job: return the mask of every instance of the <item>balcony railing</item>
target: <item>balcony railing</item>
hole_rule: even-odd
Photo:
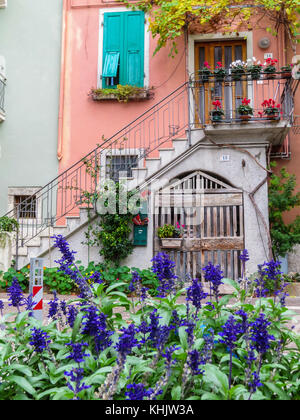
[[[5,118],[5,101],[4,103],[5,97],[5,92],[6,80],[3,75],[2,76],[0,72],[0,122],[4,120]]]
[[[196,79],[191,82],[194,99],[194,113],[196,126],[220,123],[225,124],[239,123],[246,120],[247,122],[254,123],[272,120],[286,120],[290,123],[292,122],[293,106],[293,92],[295,81],[290,74],[281,72],[270,75],[261,74],[257,80],[252,78],[251,73],[245,73],[238,78],[228,73],[223,80],[218,79],[213,75],[199,75]],[[248,118],[243,118],[238,109],[245,99],[249,101],[249,105],[252,109],[252,113]],[[267,105],[264,105],[265,101],[271,100],[275,109],[273,115],[268,114]]]

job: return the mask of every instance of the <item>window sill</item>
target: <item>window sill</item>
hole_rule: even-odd
[[[140,91],[130,95],[122,97],[116,91],[116,94],[112,93],[104,93],[96,89],[92,89],[90,93],[90,95],[93,101],[97,102],[116,101],[124,103],[135,101],[141,101],[148,100],[153,98],[154,94],[151,89],[141,89]]]

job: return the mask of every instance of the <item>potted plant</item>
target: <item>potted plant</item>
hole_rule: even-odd
[[[241,80],[243,74],[245,74],[246,67],[246,63],[240,60],[235,60],[237,61],[232,62],[230,66],[230,72],[232,79],[233,80],[237,81]]]
[[[223,81],[225,79],[226,75],[226,71],[222,64],[222,62],[217,62],[214,72],[215,77],[216,81]]]
[[[276,102],[272,99],[268,99],[270,100],[266,100],[261,104],[263,108],[263,112],[259,112],[259,115],[262,117],[264,114],[267,118],[268,119],[275,120],[279,120],[280,104],[276,104]]]
[[[281,69],[281,77],[286,78],[290,78],[292,73],[292,65],[288,65],[286,66],[282,66]]]
[[[245,98],[242,100],[242,104],[237,108],[237,114],[238,114],[240,119],[244,121],[247,121],[252,118],[251,117],[253,114],[253,108],[249,105],[251,101],[250,99]]]
[[[209,76],[213,75],[212,74],[211,68],[210,64],[206,61],[203,63],[203,67],[198,71],[199,75],[200,81],[205,82],[209,81]]]
[[[278,62],[278,60],[276,59],[268,58],[264,64],[265,68],[264,66],[263,73],[265,74],[265,78],[268,79],[272,79],[276,77],[276,65]]]
[[[262,70],[263,66],[260,62],[259,60],[258,62],[254,56],[252,59],[248,59],[247,62],[247,73],[249,73],[251,78],[251,80],[259,80],[261,77]]]
[[[212,104],[214,107],[214,108],[211,112],[211,118],[212,122],[220,122],[222,119],[223,114],[224,116],[224,111],[223,111],[221,102],[218,100],[216,100],[212,102]]]
[[[161,247],[164,248],[180,248],[182,244],[183,236],[183,231],[184,225],[180,225],[177,221],[177,225],[175,226],[171,224],[166,224],[161,227],[158,228],[157,234],[161,241]]]

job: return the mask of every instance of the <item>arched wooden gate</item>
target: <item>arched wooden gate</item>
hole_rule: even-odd
[[[190,278],[201,277],[202,268],[210,262],[220,265],[226,277],[237,279],[241,272],[240,254],[244,247],[244,226],[243,203],[243,192],[199,170],[181,179],[176,180],[166,187],[161,189],[156,193],[155,202],[155,215],[154,219],[155,227],[154,250],[155,254],[162,251],[167,252],[176,264],[176,275],[183,280]],[[157,228],[166,224],[178,225],[184,225],[183,232],[183,240],[179,249],[163,248],[161,242],[157,236]]]

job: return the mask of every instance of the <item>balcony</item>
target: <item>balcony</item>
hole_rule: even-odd
[[[0,73],[0,123],[5,120],[5,115],[6,117],[4,105],[5,93],[6,80],[4,76]]]
[[[227,74],[222,80],[213,75],[200,75],[194,80],[190,82],[192,87],[194,108],[192,111],[194,123],[194,128],[204,128],[206,133],[216,141],[224,143],[229,142],[248,143],[260,141],[270,143],[275,146],[281,145],[286,137],[292,124],[294,108],[294,97],[299,81],[293,79],[291,73],[278,72],[273,74],[261,74],[254,80],[249,72],[238,76]]]

